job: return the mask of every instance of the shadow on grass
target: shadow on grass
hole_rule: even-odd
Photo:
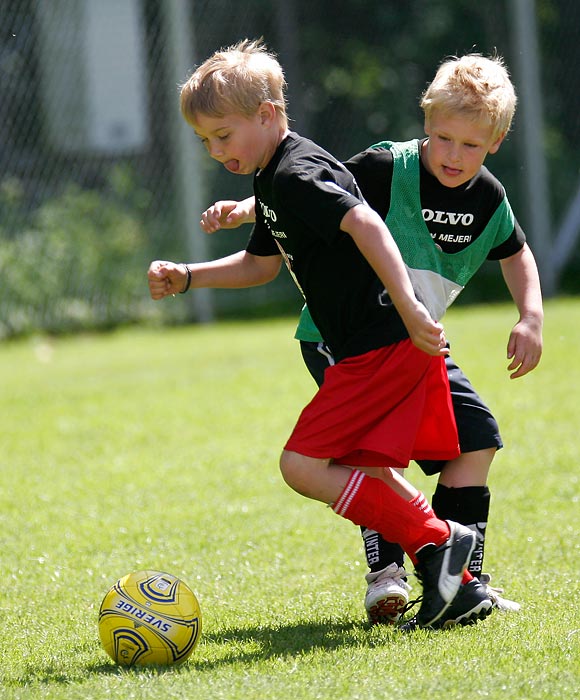
[[[167,673],[210,670],[233,664],[251,664],[270,659],[298,656],[315,650],[332,651],[338,648],[366,646],[370,648],[384,643],[384,635],[371,634],[367,624],[360,622],[328,622],[319,623],[304,623],[285,625],[260,626],[245,628],[231,628],[218,632],[203,632],[200,644],[188,661],[181,666],[153,666],[125,668],[106,660],[75,667],[68,673],[63,668],[34,666],[7,685],[19,688],[31,684],[67,684],[85,681],[87,676],[110,676],[117,675],[157,676]],[[93,654],[100,645],[96,642],[86,645],[85,650]]]
[[[329,621],[324,623],[304,623],[275,626],[261,626],[245,628],[231,628],[218,632],[203,631],[200,644],[188,661],[181,666],[173,667],[135,667],[128,669],[106,662],[86,667],[87,672],[96,675],[117,674],[121,673],[158,675],[166,672],[185,671],[192,668],[199,672],[234,664],[251,664],[269,659],[300,655],[315,650],[331,651],[335,649],[363,645],[371,647],[381,642],[373,635],[369,635],[369,628],[367,624],[358,622],[342,623]]]
[[[315,650],[331,651],[338,648],[366,645],[373,646],[378,642],[374,636],[368,636],[369,626],[358,622],[345,623],[329,622],[316,624],[305,623],[283,626],[264,626],[240,629],[228,629],[217,633],[204,632],[202,639],[204,643],[202,647],[197,649],[189,662],[198,670],[204,670],[235,663],[251,663],[268,659],[300,655]]]
[[[3,679],[3,685],[8,688],[18,688],[29,687],[37,685],[42,686],[62,686],[85,682],[88,676],[118,676],[122,674],[136,674],[160,675],[165,672],[172,671],[175,667],[143,667],[127,668],[119,666],[110,661],[105,660],[94,663],[89,663],[85,665],[75,665],[64,669],[57,666],[36,664],[21,671],[17,678]]]

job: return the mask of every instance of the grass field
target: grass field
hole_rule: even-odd
[[[506,448],[497,455],[489,484],[493,495],[485,568],[524,609],[520,614],[495,614],[475,627],[403,635],[390,628],[367,628],[363,605],[365,564],[358,529],[319,504],[300,497],[283,484],[276,467],[280,448],[315,386],[301,363],[292,320],[234,323],[205,327],[125,330],[107,335],[6,342],[0,346],[0,382],[2,397],[0,508],[0,698],[70,698],[275,700],[405,698],[576,699],[580,686],[580,546],[579,391],[580,299],[551,301],[546,305],[545,350],[541,366],[529,377],[510,382],[506,373],[505,344],[515,317],[511,305],[452,309],[446,323],[455,356],[499,418]],[[179,669],[120,670],[100,648],[96,622],[99,603],[110,585],[121,575],[140,568],[163,569],[183,577],[196,592],[203,611],[203,637],[193,657]],[[411,465],[409,477],[430,496],[435,485]]]

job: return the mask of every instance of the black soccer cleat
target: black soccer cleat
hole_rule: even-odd
[[[447,521],[450,528],[450,534],[448,540],[438,547],[427,545],[421,548],[417,553],[417,559],[416,572],[423,585],[423,594],[422,603],[417,616],[417,623],[419,627],[430,627],[441,618],[452,603],[459,590],[462,578],[470,559],[476,540],[474,532],[468,528],[452,521]]]
[[[473,580],[461,586],[454,600],[446,611],[429,629],[446,629],[458,625],[472,625],[485,618],[492,612],[493,602],[487,594],[484,586],[477,579]],[[413,631],[419,628],[416,615],[400,626],[398,630],[406,632]]]

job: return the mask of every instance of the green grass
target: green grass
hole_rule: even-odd
[[[495,614],[475,627],[401,635],[389,628],[367,628],[363,606],[365,564],[358,529],[319,504],[299,497],[284,485],[276,467],[280,448],[314,387],[301,361],[292,321],[232,323],[208,327],[126,330],[108,335],[26,340],[0,344],[0,384],[2,395],[0,507],[0,697],[5,698],[241,699],[400,698],[572,699],[580,686],[580,593],[578,365],[580,300],[559,300],[546,304],[545,353],[540,367],[525,379],[509,381],[504,347],[515,316],[511,305],[452,309],[446,323],[456,357],[499,418],[506,447],[496,457],[490,481],[493,497],[485,567],[523,607],[522,614]],[[140,568],[164,569],[181,576],[197,593],[203,612],[203,638],[191,659],[180,668],[123,670],[114,666],[99,645],[96,620],[101,597],[119,576]],[[435,485],[412,466],[408,476],[430,495]]]

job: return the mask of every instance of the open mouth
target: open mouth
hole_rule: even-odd
[[[238,160],[232,159],[224,163],[224,166],[229,172],[236,173],[238,172],[240,168],[240,164]]]

